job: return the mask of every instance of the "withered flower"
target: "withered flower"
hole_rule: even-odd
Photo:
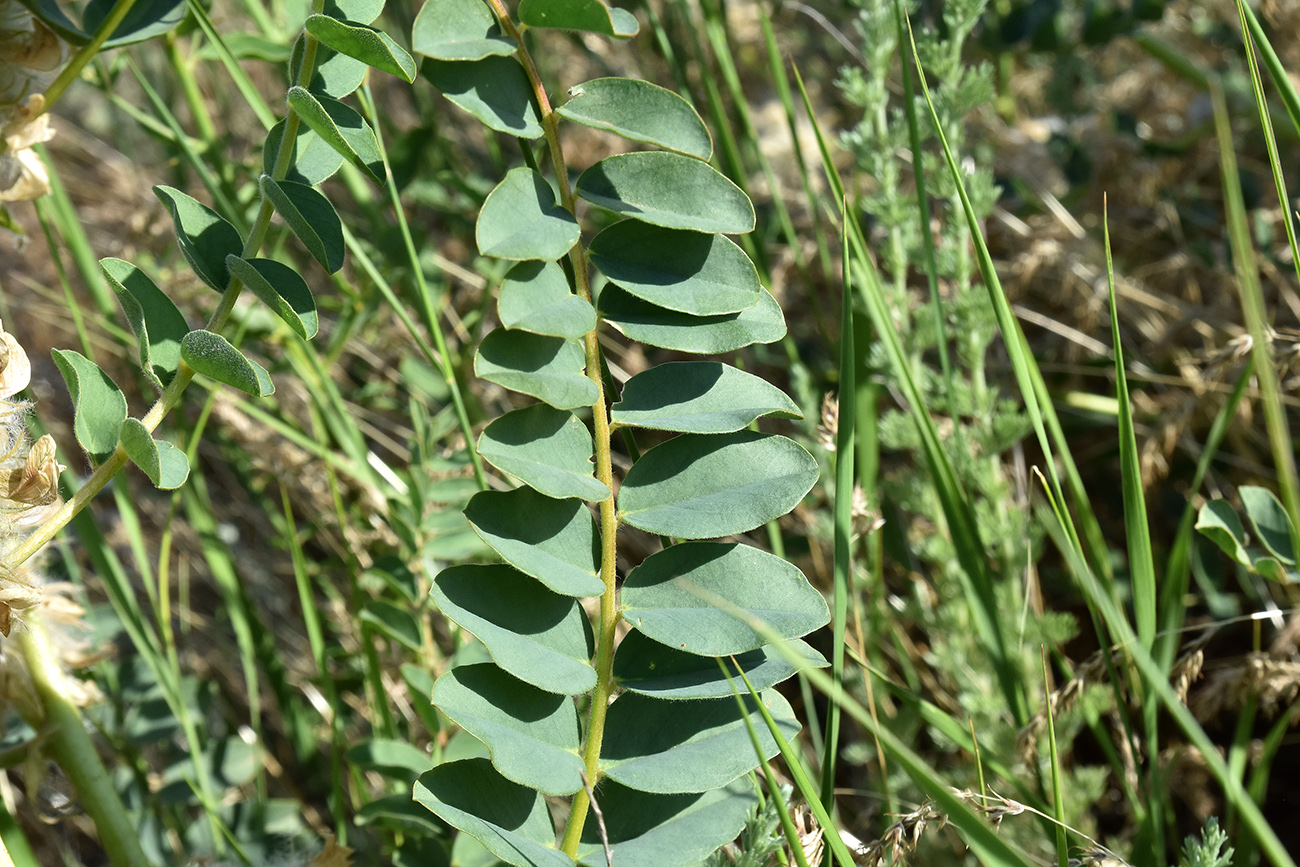
[[[27,506],[39,506],[51,504],[58,496],[58,478],[64,468],[56,461],[56,446],[52,437],[46,433],[33,445],[23,466],[10,471],[7,481],[7,489],[2,493],[6,498]]]

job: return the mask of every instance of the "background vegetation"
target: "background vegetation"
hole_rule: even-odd
[[[811,636],[845,690],[812,673],[782,687],[805,726],[797,744],[823,788],[781,796],[827,803],[861,860],[1219,864],[1283,863],[1300,845],[1291,813],[1300,650],[1294,587],[1295,472],[1290,459],[1300,309],[1288,198],[1274,176],[1293,182],[1299,103],[1277,70],[1300,68],[1293,10],[1283,3],[1257,10],[1275,67],[1253,76],[1232,2],[939,2],[908,5],[924,80],[893,1],[822,4],[657,0],[631,6],[642,32],[628,41],[533,30],[528,43],[553,94],[602,75],[634,75],[679,92],[697,107],[714,137],[714,164],[754,199],[759,225],[743,244],[785,312],[788,336],[727,359],[789,391],[805,418],[766,425],[800,441],[822,464],[821,479],[794,512],[747,538],[797,564],[843,618]],[[328,273],[277,222],[262,250],[306,274],[318,302],[321,333],[308,343],[257,303],[235,306],[228,336],[269,371],[277,392],[259,400],[199,377],[157,434],[189,455],[189,481],[161,492],[134,468],[118,476],[47,553],[48,596],[85,609],[85,631],[52,634],[74,643],[94,740],[153,862],[305,863],[333,836],[360,864],[491,865],[492,856],[411,800],[412,783],[429,767],[482,749],[428,703],[435,678],[484,651],[432,604],[430,582],[445,566],[492,556],[460,512],[480,485],[458,412],[478,431],[515,404],[503,389],[474,377],[474,350],[493,325],[505,262],[477,255],[474,217],[499,179],[522,160],[516,139],[480,128],[421,78],[411,86],[375,71],[350,102],[374,125],[393,185],[385,189],[349,165],[322,186],[342,217],[347,263]],[[32,359],[33,432],[54,435],[70,498],[91,470],[72,430],[73,406],[48,350],[75,348],[113,375],[138,413],[154,399],[97,260],[117,256],[146,270],[188,312],[214,303],[177,250],[171,217],[149,190],[159,183],[190,192],[243,231],[256,221],[265,132],[283,110],[287,68],[307,3],[188,3],[181,25],[143,43],[99,53],[56,104],[47,197],[8,206],[0,263],[0,318]],[[16,864],[105,864],[95,823],[10,696],[0,788],[8,814],[0,833]],[[714,863],[787,864],[777,798]],[[676,356],[610,339],[602,344],[615,382]],[[565,132],[566,161],[583,167],[615,151],[611,137],[576,126]],[[418,4],[391,0],[374,26],[408,47]],[[651,536],[619,537],[628,569],[658,546]]]

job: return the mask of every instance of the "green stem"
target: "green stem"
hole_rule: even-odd
[[[64,676],[37,609],[24,617],[24,626],[17,635],[37,693],[43,706],[50,735],[45,745],[51,757],[68,776],[76,789],[79,802],[94,822],[111,864],[146,867],[148,862],[140,845],[137,824],[128,816],[87,731],[79,711],[68,698]]]
[[[81,47],[43,94],[44,102],[41,112],[48,111],[58,100],[69,85],[78,78],[85,67],[98,53],[103,45],[133,7],[135,0],[118,0],[89,43]]]

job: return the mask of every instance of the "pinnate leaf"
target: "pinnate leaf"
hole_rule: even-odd
[[[646,531],[674,537],[699,539],[747,532],[791,510],[811,488],[818,476],[817,461],[795,442],[784,437],[747,431],[716,435],[683,434],[650,450],[629,470],[619,494],[620,517],[628,523]]]
[[[116,449],[127,414],[127,402],[121,390],[112,379],[90,360],[75,351],[55,349],[51,354],[68,387],[74,407],[74,431],[78,442],[96,464],[105,461]]]
[[[589,253],[593,262],[612,281],[629,293],[661,307],[700,316],[737,313],[752,307],[759,301],[762,287],[755,267],[743,250],[722,235],[662,228],[633,220],[625,220],[602,231],[590,242]]]
[[[197,330],[189,332],[182,342],[181,351],[183,360],[197,372],[229,385],[256,397],[264,397],[274,393],[274,387],[266,370],[260,365],[248,359],[222,336],[205,330]]]
[[[597,501],[606,499],[610,493],[608,488],[593,477],[593,443],[589,430],[571,413],[541,403],[505,414],[490,424],[481,435],[478,444],[478,452],[496,467],[518,478],[534,489],[548,496],[561,499],[571,497]]]
[[[689,361],[667,363],[650,368],[628,380],[623,389],[620,402],[612,408],[611,420],[617,424],[680,432],[709,433],[726,433],[741,430],[760,417],[801,418],[802,414],[795,403],[780,389],[760,378],[719,362]]]
[[[240,280],[262,301],[300,336],[306,338],[314,337],[318,330],[318,316],[313,296],[304,279],[293,269],[277,261],[261,258],[242,259],[233,255],[227,258],[227,266],[231,274]]]
[[[732,234],[751,232],[755,225],[754,209],[745,193],[730,180],[703,161],[677,153],[652,151],[621,154],[604,159],[584,171],[577,181],[576,192],[594,204],[648,223],[669,228]]]
[[[823,596],[809,584],[798,568],[783,559],[747,545],[712,542],[683,542],[653,554],[628,574],[621,595],[625,619],[644,634],[671,647],[704,656],[722,656],[755,650],[766,643],[765,637],[741,617],[753,618],[784,639],[805,635],[828,622],[829,612]]]
[[[218,292],[224,291],[229,281],[229,275],[226,265],[226,256],[241,254],[243,242],[237,230],[214,211],[181,191],[163,185],[153,187],[154,192],[171,214],[181,251],[198,277]]]
[[[543,135],[540,116],[528,78],[519,62],[512,56],[488,55],[477,61],[447,61],[428,59],[421,65],[421,73],[451,102],[476,117],[490,128],[506,134],[529,139],[537,138]]]
[[[317,261],[331,273],[337,272],[343,264],[345,249],[341,221],[332,205],[324,195],[309,185],[286,180],[278,182],[265,173],[260,180],[262,190],[285,222]]]
[[[706,126],[691,104],[677,93],[642,80],[612,77],[593,80],[571,88],[569,100],[557,110],[558,114],[569,121],[615,133],[631,140],[650,144],[706,160],[712,155],[712,142]]]
[[[479,536],[512,565],[541,581],[555,592],[573,596],[594,596],[604,592],[604,584],[598,576],[599,554],[595,519],[580,499],[552,499],[527,487],[508,491],[483,491],[473,497],[464,512]]]
[[[172,300],[164,294],[144,272],[130,263],[120,259],[107,258],[100,261],[101,269],[115,293],[137,338],[141,370],[153,386],[161,391],[176,373],[181,359],[180,344],[189,327],[183,315]]]
[[[767,290],[763,290],[757,304],[741,313],[703,317],[667,310],[635,297],[615,286],[608,286],[601,293],[598,304],[604,316],[629,338],[658,347],[697,354],[715,354],[728,352],[757,343],[770,343],[782,338],[786,332],[785,320],[779,305]]]
[[[623,38],[635,35],[639,28],[636,18],[627,11],[610,7],[599,0],[522,0],[518,9],[520,20],[526,26],[585,31]]]
[[[519,167],[510,171],[489,195],[480,211],[476,224],[476,240],[481,255],[514,260],[555,260],[565,255],[579,240],[580,229],[574,216],[556,202],[554,191],[546,180],[536,171],[528,167]]]
[[[449,824],[478,840],[497,857],[515,867],[573,867],[573,861],[556,848],[554,826],[547,803],[541,794],[534,789],[511,782],[500,774],[487,759],[477,758],[443,764],[422,775],[414,786],[414,799]]]
[[[188,477],[189,469],[188,459],[183,451],[166,441],[155,440],[146,427],[138,419],[126,418],[121,430],[120,441],[127,455],[149,478],[156,487],[163,490],[173,490],[182,486]]]
[[[412,35],[412,50],[430,58],[449,61],[462,60],[477,60],[490,55],[508,55],[513,53],[517,46],[514,40],[502,34],[497,19],[481,0],[427,0],[415,19]]]
[[[594,650],[590,624],[577,599],[553,592],[526,574],[503,564],[454,566],[438,574],[431,592],[441,613],[481,640],[496,664],[514,676],[545,691],[565,695],[578,695],[595,687],[597,675],[589,662]]]
[[[498,315],[505,328],[527,331],[537,334],[574,339],[581,338],[596,326],[596,314],[591,304],[573,293],[562,268],[554,261],[524,261],[512,267],[503,281],[498,298]]]
[[[361,61],[369,66],[401,78],[408,83],[413,82],[417,71],[414,59],[388,35],[369,26],[344,22],[328,16],[315,14],[307,16],[305,30],[322,43],[339,52]]]
[[[570,697],[543,691],[521,681],[490,662],[456,667],[439,678],[432,693],[433,703],[456,724],[488,746],[494,766],[508,779],[552,795],[570,795],[582,788],[583,761],[579,756],[580,743],[578,714]]]
[[[386,173],[381,152],[374,134],[359,113],[340,102],[327,96],[318,96],[299,86],[289,88],[288,97],[289,105],[312,130],[347,160],[381,186]]]
[[[582,372],[585,362],[585,354],[581,346],[574,341],[497,328],[482,341],[475,359],[475,374],[481,378],[498,384],[506,388],[536,397],[561,410],[594,404],[599,393],[595,384]]]

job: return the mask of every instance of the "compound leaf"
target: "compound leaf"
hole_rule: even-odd
[[[595,649],[589,621],[577,599],[555,593],[524,573],[504,564],[454,566],[441,572],[435,580],[431,594],[442,613],[483,642],[495,664],[520,679],[545,691],[565,695],[577,695],[594,688],[597,676],[589,661]]]
[[[555,592],[571,596],[594,596],[604,592],[604,584],[598,576],[599,554],[595,519],[580,499],[554,499],[525,487],[506,492],[484,491],[476,494],[465,509],[465,514],[480,537],[512,565],[539,580]]]
[[[433,703],[454,722],[486,745],[497,770],[510,780],[555,796],[572,794],[582,788],[583,762],[579,755],[580,741],[577,709],[569,697],[543,691],[519,680],[490,662],[456,667],[439,678],[432,693]]]
[[[536,334],[574,339],[581,338],[596,326],[596,314],[591,304],[573,293],[562,268],[554,261],[524,261],[512,267],[503,281],[498,298],[498,315],[505,328],[527,331]]]
[[[227,257],[227,267],[230,273],[241,281],[282,320],[300,336],[308,339],[316,335],[319,324],[315,302],[311,292],[304,279],[293,269],[279,262],[263,258],[244,259],[234,255]]]
[[[376,137],[359,113],[333,98],[314,94],[304,88],[295,85],[288,90],[288,104],[312,130],[341,155],[378,184],[383,185],[386,171]]]
[[[565,255],[579,240],[580,229],[574,216],[556,202],[554,191],[546,180],[531,167],[519,167],[510,171],[488,196],[478,216],[475,232],[478,249],[482,255],[515,260],[555,260]]]
[[[306,31],[322,43],[339,52],[356,59],[371,67],[396,76],[409,83],[414,81],[417,69],[414,59],[388,35],[369,26],[344,22],[328,16],[314,14],[307,17],[305,24]]]
[[[619,495],[620,517],[628,523],[646,531],[674,537],[698,539],[746,532],[791,510],[811,488],[819,475],[816,460],[795,442],[784,437],[747,431],[716,435],[683,434],[650,450],[628,471]]]
[[[741,430],[760,417],[801,418],[802,414],[795,403],[780,389],[758,377],[719,362],[688,361],[662,364],[639,373],[625,383],[619,403],[612,408],[611,420],[617,424],[680,432],[725,433]]]
[[[477,376],[512,390],[536,397],[559,409],[568,409],[594,404],[599,392],[595,384],[582,372],[585,362],[585,354],[582,347],[575,341],[498,328],[483,339],[475,358],[475,372]]]
[[[342,267],[345,250],[341,221],[332,205],[324,195],[309,185],[286,180],[278,182],[265,173],[260,180],[262,190],[285,222],[316,260],[332,274]]]
[[[181,251],[197,276],[218,292],[224,292],[229,281],[229,274],[226,265],[226,256],[241,254],[243,242],[237,230],[214,211],[181,191],[165,185],[157,185],[152,190],[171,214]]]
[[[121,259],[107,258],[100,261],[101,269],[116,295],[137,338],[141,370],[153,386],[161,391],[176,373],[181,359],[180,344],[189,327],[183,315],[172,300],[139,268]]]
[[[543,494],[560,499],[572,497],[595,501],[605,500],[610,493],[608,488],[593,477],[593,443],[589,430],[571,413],[541,403],[506,414],[494,421],[484,430],[478,442],[478,452],[492,464],[516,477]]]
[[[74,350],[52,350],[52,356],[62,375],[70,393],[74,407],[74,430],[77,441],[97,465],[105,460],[116,450],[127,414],[127,404],[125,396],[113,380],[90,360]]]
[[[662,348],[698,354],[714,354],[730,352],[757,343],[770,343],[782,338],[786,332],[785,320],[779,305],[767,290],[763,289],[758,304],[740,313],[701,317],[664,309],[635,297],[615,286],[607,286],[600,294],[598,305],[605,318],[631,339]]]
[[[490,55],[510,55],[518,48],[514,40],[502,34],[498,21],[486,5],[478,0],[427,0],[415,19],[412,35],[412,50],[430,58],[448,61],[478,60]]]
[[[420,72],[451,102],[476,117],[490,128],[514,136],[533,140],[543,135],[540,114],[534,101],[531,86],[522,66],[514,57],[491,55],[473,61],[449,61],[425,59]]]
[[[755,213],[750,200],[739,187],[705,162],[680,154],[658,151],[621,154],[604,159],[584,171],[576,183],[576,193],[594,204],[645,222],[669,228],[731,234],[751,232],[755,225]]]
[[[123,423],[120,435],[121,444],[127,455],[149,478],[156,487],[163,490],[173,490],[180,487],[188,479],[189,465],[185,452],[166,441],[155,440],[146,427],[138,419],[128,418]]]
[[[248,359],[222,336],[205,330],[196,330],[188,333],[182,341],[181,352],[183,360],[197,372],[234,387],[256,397],[265,397],[274,393],[274,387],[266,370],[259,364]]]
[[[571,88],[569,100],[556,111],[567,120],[590,127],[609,131],[634,141],[644,142],[706,160],[712,156],[712,142],[706,126],[691,104],[677,93],[642,80],[612,77],[596,79]]]

